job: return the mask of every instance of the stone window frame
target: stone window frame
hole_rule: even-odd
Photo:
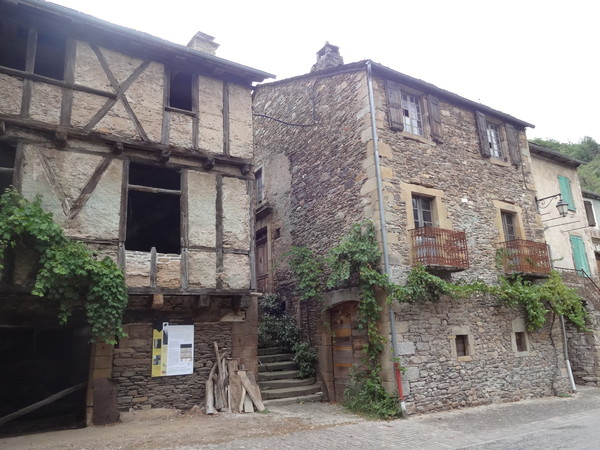
[[[431,198],[433,226],[446,229],[453,229],[452,224],[448,217],[446,206],[444,202],[444,192],[438,189],[412,184],[402,182],[400,185],[400,193],[401,201],[404,202],[407,220],[407,231],[415,229],[415,225],[412,202],[413,195]]]
[[[425,143],[442,143],[442,133],[441,118],[438,98],[432,95],[397,82],[387,80],[385,83],[388,121],[391,129],[401,133],[403,137]],[[410,96],[418,100],[418,105],[420,110],[422,134],[411,132],[405,130],[404,101],[402,98],[405,95]]]
[[[504,233],[502,215],[504,213],[513,214],[515,219],[515,239],[524,239],[523,215],[522,208],[517,205],[499,200],[493,200],[493,204],[496,210],[496,213],[494,222],[498,231],[498,244],[506,241]]]
[[[450,330],[451,334],[448,335],[448,339],[449,341],[451,354],[453,358],[460,362],[467,362],[473,360],[473,355],[475,354],[474,337],[470,330],[470,326],[453,326]],[[458,356],[457,352],[457,348],[456,341],[457,336],[466,336],[467,345],[466,346],[466,350],[467,354],[464,356]]]
[[[515,357],[523,357],[530,356],[532,351],[531,344],[527,330],[526,324],[524,318],[515,318],[512,322],[511,344],[513,353]],[[525,340],[526,350],[522,351],[518,350],[516,335],[518,333],[524,333],[523,335]]]

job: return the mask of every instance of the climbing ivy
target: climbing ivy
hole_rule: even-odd
[[[61,324],[67,323],[77,305],[83,303],[87,320],[91,328],[92,339],[115,344],[115,338],[125,336],[122,327],[122,316],[128,300],[126,286],[123,272],[108,256],[100,260],[82,244],[65,236],[60,226],[54,222],[51,214],[44,212],[41,206],[41,196],[36,197],[34,201],[29,201],[13,189],[7,189],[0,198],[0,262],[5,260],[5,256],[19,246],[34,250],[39,257],[32,294],[56,302],[58,306],[58,319]],[[1,275],[6,276],[4,266],[0,263]]]
[[[534,283],[519,276],[509,278],[500,276],[499,285],[491,288],[490,292],[498,297],[502,303],[511,306],[522,306],[526,313],[526,320],[528,331],[538,330],[543,327],[550,313],[555,313],[564,316],[580,331],[586,331],[586,321],[589,315],[581,298],[576,291],[565,284],[557,271],[552,271],[548,279],[541,283]]]
[[[300,301],[311,300],[320,300],[323,290],[323,270],[324,262],[319,258],[309,249],[305,247],[292,247],[285,255],[287,258],[296,279],[296,284]]]

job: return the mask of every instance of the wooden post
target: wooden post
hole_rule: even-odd
[[[206,402],[206,413],[211,415],[215,413],[214,394],[213,392],[214,386],[213,376],[218,365],[216,362],[211,369],[209,376],[206,382],[205,394]]]

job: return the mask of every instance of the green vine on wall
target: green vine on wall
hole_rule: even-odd
[[[7,189],[0,198],[0,263],[12,251],[21,247],[34,250],[39,257],[32,294],[56,302],[58,306],[58,319],[61,324],[67,323],[78,304],[83,303],[87,320],[91,328],[91,339],[113,344],[116,338],[125,336],[122,327],[122,315],[128,301],[127,292],[123,271],[109,258],[98,259],[82,243],[74,241],[65,236],[60,226],[53,221],[51,214],[44,212],[41,206],[41,197],[36,197],[35,201],[29,201],[13,189]],[[6,276],[4,266],[0,265],[3,277]]]

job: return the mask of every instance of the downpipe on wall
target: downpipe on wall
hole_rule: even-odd
[[[383,191],[380,164],[377,129],[376,126],[376,112],[374,100],[373,88],[371,70],[371,60],[366,61],[368,93],[370,111],[375,171],[378,199],[380,227],[384,264],[384,270],[387,276],[391,279],[391,271],[389,261],[389,254],[387,240],[387,230],[385,218]],[[406,416],[406,406],[403,393],[402,382],[397,345],[397,339],[394,314],[391,308],[388,306],[391,337],[394,359],[393,364],[395,377],[400,403],[401,412],[402,416]]]
[[[565,325],[564,316],[560,315],[563,338],[563,343],[564,357],[566,365],[569,380],[571,387],[573,393],[577,391],[570,363],[568,351],[568,344]]]

